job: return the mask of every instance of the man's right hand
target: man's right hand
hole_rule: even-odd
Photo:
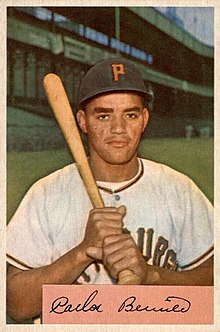
[[[123,219],[126,213],[126,209],[125,206],[120,206],[119,208],[111,207],[97,208],[99,209],[93,208],[90,212],[84,236],[83,245],[86,249],[87,255],[92,258],[98,260],[102,260],[102,255],[103,241],[106,237],[114,235],[118,235],[122,234],[123,230]]]

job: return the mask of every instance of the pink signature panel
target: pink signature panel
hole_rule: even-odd
[[[214,288],[202,286],[194,287],[189,286],[185,287],[169,286],[127,286],[105,285],[45,285],[43,288],[43,309],[42,320],[43,324],[214,324]]]

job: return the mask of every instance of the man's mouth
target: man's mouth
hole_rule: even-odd
[[[122,148],[127,146],[128,145],[128,141],[116,140],[113,140],[109,141],[106,143],[116,148]]]

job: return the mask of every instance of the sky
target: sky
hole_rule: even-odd
[[[210,7],[171,7],[176,9],[176,14],[182,21],[184,25],[184,29],[192,34],[198,39],[205,44],[210,46],[214,46],[214,8]],[[167,7],[154,7],[165,15],[167,11]]]

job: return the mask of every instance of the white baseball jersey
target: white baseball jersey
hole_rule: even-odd
[[[189,178],[167,166],[149,160],[139,159],[139,172],[135,177],[128,181],[121,183],[115,183],[97,182],[106,206],[116,206],[125,205],[127,209],[124,224],[133,237],[145,258],[147,263],[175,270],[184,270],[191,269],[201,264],[213,254],[213,207],[205,196]],[[27,193],[9,224],[7,231],[7,255],[9,263],[21,269],[35,268],[50,264],[71,249],[79,244],[83,239],[89,212],[92,206],[74,163],[36,182]],[[109,276],[102,264],[91,264],[78,279],[78,283],[109,284],[114,282]]]

